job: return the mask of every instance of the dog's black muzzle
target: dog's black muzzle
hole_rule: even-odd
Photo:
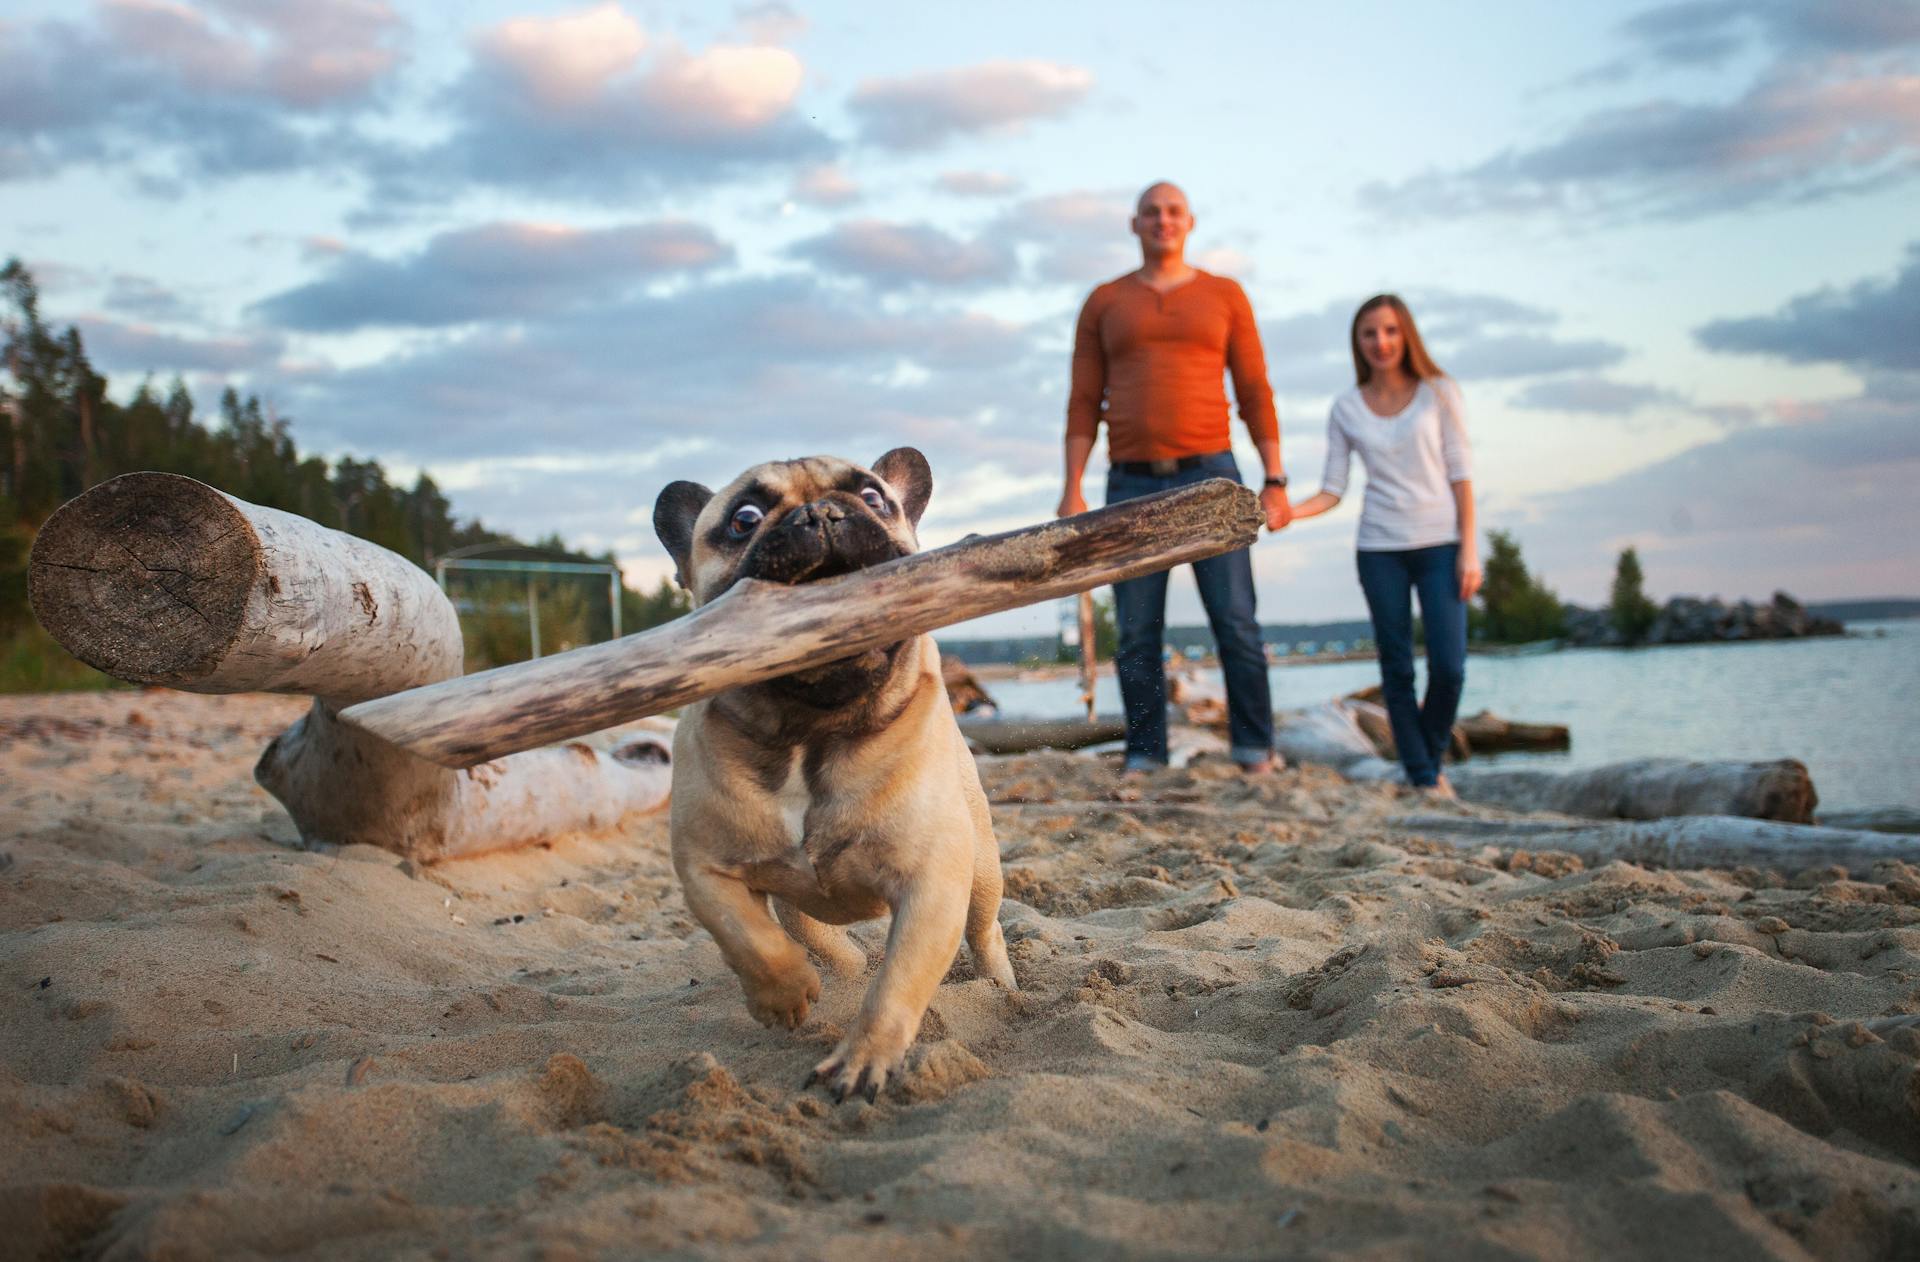
[[[859,570],[907,554],[866,505],[855,496],[839,492],[791,509],[769,530],[765,530],[741,566],[741,575],[788,584],[818,580]]]

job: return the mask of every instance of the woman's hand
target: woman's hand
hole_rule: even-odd
[[[1470,542],[1460,546],[1456,565],[1460,597],[1463,603],[1469,602],[1480,589],[1482,582],[1482,573],[1476,549]]]

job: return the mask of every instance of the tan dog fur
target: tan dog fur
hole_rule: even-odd
[[[841,925],[892,915],[884,957],[848,1034],[813,1071],[840,1098],[860,1090],[871,1100],[898,1069],[963,938],[979,975],[1016,989],[997,916],[1002,886],[998,849],[977,771],[947,701],[934,640],[924,635],[861,658],[719,695],[683,711],[675,739],[671,849],[687,902],[742,983],[750,1012],[764,1024],[799,1027],[821,990],[809,953],[837,975],[858,976],[867,959]],[[919,549],[915,529],[932,481],[918,452],[900,448],[868,470],[828,456],[765,464],[748,470],[716,495],[684,482],[662,493],[654,521],[697,605],[713,600],[744,573],[764,577],[776,530],[821,530],[859,555],[832,564],[853,569]],[[740,503],[753,502],[765,515],[743,538],[728,530]]]

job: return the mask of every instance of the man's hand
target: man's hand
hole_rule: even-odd
[[[1268,485],[1262,488],[1260,499],[1266,516],[1267,526],[1270,532],[1277,532],[1289,524],[1292,519],[1293,512],[1284,487]]]
[[[1088,506],[1079,485],[1070,485],[1065,490],[1056,511],[1057,517],[1068,517],[1089,511]]]
[[[1458,553],[1457,568],[1460,597],[1463,603],[1471,601],[1482,585],[1482,572],[1475,548],[1470,542],[1462,545]]]

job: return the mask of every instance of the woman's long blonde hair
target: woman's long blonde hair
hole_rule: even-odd
[[[1355,313],[1350,328],[1350,347],[1355,366],[1357,383],[1362,386],[1369,382],[1373,370],[1358,344],[1358,325],[1367,314],[1382,307],[1389,307],[1394,311],[1400,323],[1404,341],[1402,368],[1421,381],[1446,376],[1427,352],[1414,319],[1404,301],[1395,294],[1385,293],[1367,299]]]

